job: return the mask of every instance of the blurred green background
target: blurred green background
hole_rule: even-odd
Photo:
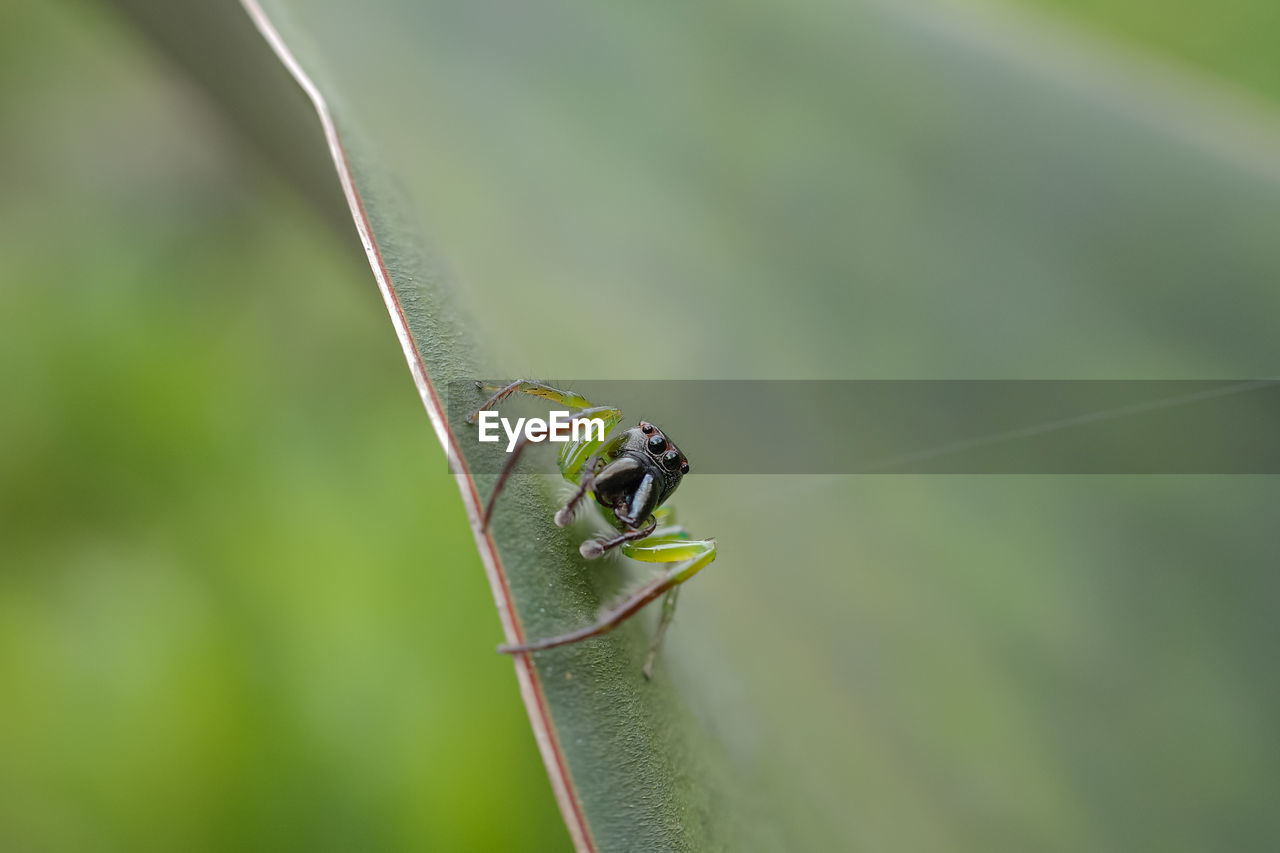
[[[507,661],[492,654],[499,627],[459,502],[362,258],[245,148],[189,84],[103,6],[20,0],[0,6],[0,767],[0,850],[282,849],[566,850],[566,844]],[[889,837],[875,820],[860,824],[868,848],[907,837],[941,848],[958,825],[991,839],[1058,826],[1066,848],[1145,838],[1163,812],[1122,786],[1147,777],[1167,801],[1203,803],[1205,837],[1238,841],[1220,815],[1245,815],[1244,841],[1267,822],[1271,719],[1269,604],[1263,572],[1226,572],[1212,590],[1193,569],[1232,559],[1256,568],[1275,555],[1259,537],[1268,485],[1123,483],[1101,496],[1083,482],[1057,487],[1040,508],[998,483],[899,481],[781,482],[798,501],[825,488],[844,496],[808,519],[816,529],[845,530],[845,506],[888,525],[861,534],[862,571],[801,605],[794,577],[682,605],[721,645],[690,650],[708,665],[783,607],[848,631],[863,657],[815,661],[799,634],[781,638],[755,684],[709,683],[714,707],[738,707],[743,720],[718,718],[726,738],[752,752],[754,693],[819,681],[864,712],[848,724],[875,745],[859,766],[822,767],[825,747],[800,730],[772,748],[795,755],[791,772],[846,781],[823,806],[839,811],[846,797],[910,826]],[[1280,94],[1274,4],[1043,1],[1043,6],[1254,87],[1266,97]],[[1059,523],[1035,544],[1062,556],[1058,567],[1018,565],[1019,548],[984,533],[1026,510]],[[749,493],[696,511],[700,526],[721,533],[753,514]],[[974,530],[969,541],[919,538],[930,504],[952,508],[951,530]],[[777,536],[757,550],[758,561],[783,566],[796,559],[790,542]],[[1136,742],[1135,754],[1167,759],[1118,775],[1115,747]],[[946,774],[996,757],[987,790]],[[1167,749],[1205,719],[1229,726],[1204,742]],[[1113,635],[1173,648],[1104,649]],[[1172,533],[1198,522],[1210,531],[1189,546]],[[1032,640],[1024,647],[985,645],[994,634]],[[1201,614],[1185,637],[1171,629],[1187,611]],[[1119,554],[1137,567],[1130,577],[1107,572]],[[894,565],[934,566],[936,574],[904,577]],[[1148,713],[1163,695],[1177,700],[1159,720]],[[937,726],[940,698],[951,726]],[[1115,653],[1115,669],[1092,667]]]
[[[336,236],[232,135],[194,89],[105,7],[81,2],[0,4],[0,504],[0,851],[266,849],[565,850],[567,845],[507,659],[493,653],[500,629],[458,497],[355,239]]]
[[[1159,0],[1026,0],[1026,5],[1060,14],[1063,20],[1100,32],[1119,41],[1136,45],[1222,78],[1251,88],[1272,99],[1280,98],[1280,65],[1275,48],[1277,35],[1280,31],[1280,5],[1263,0],[1182,0],[1172,3]]]

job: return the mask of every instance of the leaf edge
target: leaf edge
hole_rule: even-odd
[[[260,35],[311,102],[315,110],[352,219],[406,359],[413,380],[433,428],[449,460],[450,469],[458,483],[463,503],[491,589],[507,645],[524,643],[525,635],[517,615],[503,564],[490,532],[483,527],[483,503],[462,454],[454,451],[456,444],[445,413],[413,336],[372,229],[336,125],[326,99],[289,48],[282,35],[257,0],[239,0]],[[528,655],[512,656],[522,699],[561,814],[576,853],[597,853],[597,849],[550,714],[545,691]]]

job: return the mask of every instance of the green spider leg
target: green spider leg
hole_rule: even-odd
[[[664,640],[666,632],[673,620],[678,597],[681,586],[677,585],[667,591],[663,599],[661,615],[642,671],[647,679],[651,679],[654,660]],[[685,529],[676,523],[674,507],[664,506],[655,511],[654,515],[657,525],[653,539],[663,541],[670,539],[688,540],[691,538]]]
[[[598,453],[605,445],[609,435],[624,417],[620,409],[609,406],[594,406],[581,395],[531,380],[518,380],[495,389],[477,384],[479,389],[497,391],[468,418],[468,423],[476,423],[480,412],[490,409],[502,400],[517,392],[539,397],[563,405],[572,410],[569,418],[571,422],[580,418],[597,418],[604,422],[603,438],[590,438],[591,431],[580,440],[565,443],[559,452],[558,467],[563,477],[579,487],[570,502],[556,514],[555,523],[562,527],[568,523],[576,506],[590,489],[590,483],[599,460]],[[482,529],[487,529],[497,497],[502,491],[516,463],[529,441],[527,434],[522,434],[509,454],[487,503],[482,519]]]
[[[674,615],[678,587],[715,560],[716,552],[715,539],[693,540],[682,529],[676,528],[670,533],[660,536],[655,535],[641,541],[622,545],[622,552],[637,561],[665,565],[665,571],[627,596],[617,605],[602,615],[594,624],[572,632],[518,645],[500,645],[498,652],[512,654],[539,651],[573,643],[610,632],[645,606],[665,594],[662,616],[646,660],[644,671],[646,678],[652,677],[652,664]]]
[[[655,599],[664,597],[661,617],[643,668],[644,677],[651,678],[653,662],[674,616],[680,586],[716,559],[715,539],[695,540],[676,522],[674,509],[667,506],[656,508],[649,523],[634,531],[625,531],[609,540],[589,539],[579,548],[584,558],[593,559],[614,546],[633,559],[666,567],[662,573],[624,598],[592,625],[576,631],[523,644],[498,646],[498,652],[512,654],[545,650],[608,633]],[[590,492],[593,480],[603,461],[601,454],[613,429],[623,420],[622,412],[614,407],[594,406],[580,395],[531,380],[519,380],[497,388],[476,385],[479,389],[496,391],[467,421],[475,424],[479,414],[514,393],[523,393],[550,400],[575,410],[570,418],[599,417],[605,422],[604,439],[585,438],[564,444],[559,456],[559,468],[565,479],[578,485],[573,495],[554,517],[556,525],[563,527],[569,522],[576,506]],[[487,527],[495,501],[528,440],[523,434],[509,455],[486,507],[483,524]]]

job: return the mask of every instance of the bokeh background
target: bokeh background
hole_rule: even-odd
[[[12,0],[0,7],[0,850],[322,849],[567,850],[508,662],[491,653],[499,627],[459,501],[357,247],[238,136],[201,92],[108,6],[68,0]],[[1068,850],[1151,842],[1170,802],[1200,831],[1182,840],[1263,849],[1268,839],[1278,689],[1271,671],[1275,541],[1262,536],[1274,490],[1268,483],[1124,484],[1101,494],[1080,483],[1039,492],[1004,491],[999,483],[926,485],[908,480],[850,486],[809,520],[829,530],[850,529],[843,507],[894,526],[861,532],[865,568],[817,597],[793,577],[683,607],[731,648],[788,605],[820,625],[848,625],[864,657],[824,662],[806,658],[798,636],[784,637],[756,684],[713,683],[721,706],[755,707],[752,693],[828,678],[831,691],[867,690],[849,730],[877,735],[859,766],[821,767],[823,746],[796,732],[787,744],[818,759],[786,772],[843,780],[825,807],[856,800],[867,848],[946,848],[952,836],[1015,847],[1051,826]],[[1263,0],[1181,4],[1026,0],[1155,61],[1183,62],[1265,115],[1280,94],[1280,10]],[[476,282],[513,274],[473,212],[436,224]],[[1016,529],[1004,545],[989,533],[1025,511],[1042,513],[1035,544],[1060,556],[1058,565],[1022,567]],[[699,516],[723,532],[758,510],[743,492]],[[972,533],[970,540],[921,537],[939,505],[955,511],[937,526]],[[538,304],[522,307],[492,319],[505,341]],[[995,767],[982,785],[947,774],[987,760]],[[782,536],[759,559],[786,566],[795,554]],[[797,501],[831,483],[784,482]],[[1197,524],[1207,532],[1188,541],[1175,533]],[[901,565],[935,567],[904,580]],[[1151,646],[1107,648],[1113,638]],[[1124,556],[1133,573],[1108,572]]]
[[[458,496],[353,236],[337,234],[244,145],[181,74],[105,5],[22,1],[0,8],[0,546],[0,848],[6,851],[234,849],[565,850],[567,846],[508,661],[493,653],[500,629]]]

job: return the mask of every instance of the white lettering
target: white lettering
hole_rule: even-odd
[[[550,421],[534,418],[518,418],[513,425],[509,419],[500,416],[497,411],[485,410],[478,413],[479,442],[499,442],[497,428],[500,424],[507,437],[506,452],[512,453],[522,433],[527,441],[536,442],[549,441],[561,443],[588,441],[604,441],[607,431],[604,419],[583,417],[571,419],[568,411],[550,411]]]
[[[552,411],[550,421],[550,440],[554,442],[568,442],[567,432],[570,426],[568,418],[569,413],[564,411]]]
[[[501,420],[504,430],[507,434],[509,441],[505,452],[511,453],[518,439],[521,428],[525,422],[524,418],[517,419],[514,429],[512,428],[508,419],[502,418]]]
[[[490,432],[498,427],[498,413],[491,410],[484,410],[479,413],[479,441],[484,442],[497,442],[500,437],[495,433]]]
[[[582,440],[579,436],[579,427],[584,426],[586,440],[591,440],[593,428],[598,432],[598,437],[596,440],[603,441],[605,437],[605,423],[603,419],[599,418],[579,418],[573,421],[572,430],[572,441],[577,442]]]

